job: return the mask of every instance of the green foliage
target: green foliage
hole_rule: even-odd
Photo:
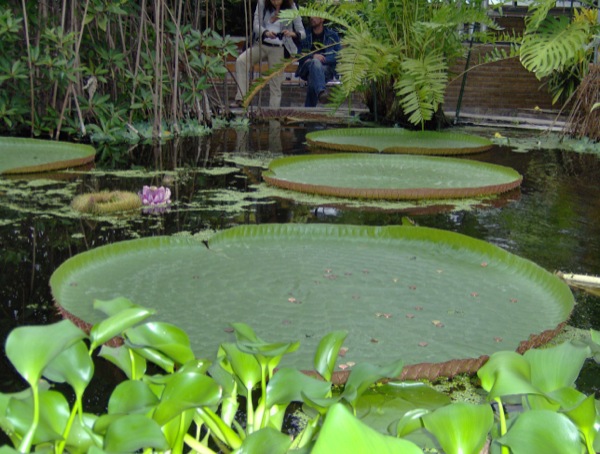
[[[528,70],[533,72],[539,79],[548,78],[547,84],[555,103],[568,101],[589,70],[589,64],[592,60],[597,48],[597,36],[600,31],[600,26],[597,21],[598,9],[592,2],[582,2],[584,7],[574,10],[572,17],[552,17],[549,12],[556,2],[552,0],[535,0],[529,5],[525,31],[520,50],[520,57],[523,64]]]
[[[15,328],[6,340],[7,357],[31,387],[19,393],[0,394],[0,426],[20,453],[38,450],[61,452],[131,452],[141,450],[180,452],[191,449],[203,453],[226,452],[252,453],[321,452],[365,452],[420,453],[424,438],[418,438],[419,431],[437,442],[428,446],[450,453],[478,453],[491,436],[493,449],[500,446],[515,452],[531,452],[543,447],[544,452],[579,453],[584,446],[591,454],[597,434],[595,423],[598,416],[593,396],[586,397],[572,386],[585,359],[600,348],[598,333],[593,331],[589,346],[569,343],[544,350],[532,350],[521,356],[513,352],[496,353],[479,372],[482,384],[494,401],[518,395],[523,399],[524,412],[513,415],[508,423],[499,405],[499,429],[490,405],[448,402],[448,398],[419,383],[374,384],[383,378],[399,376],[403,364],[399,361],[383,367],[364,363],[352,368],[344,387],[334,387],[330,379],[347,333],[337,331],[324,337],[318,347],[314,361],[319,377],[310,376],[288,367],[275,371],[283,357],[298,348],[298,343],[264,342],[248,325],[233,323],[236,341],[222,345],[214,362],[194,358],[186,334],[173,325],[145,320],[151,313],[123,298],[96,302],[96,307],[107,317],[93,327],[88,337],[68,321],[42,326]],[[97,346],[117,334],[126,341],[120,347],[102,347],[101,354],[122,369],[128,377],[115,388],[109,399],[107,413],[98,416],[84,412],[81,398],[93,374],[92,356]],[[292,403],[301,403],[308,421],[293,438],[283,432],[284,416]],[[62,394],[50,389],[51,382],[68,383],[76,393],[72,407]],[[148,361],[164,369],[165,373],[147,373]],[[239,404],[247,405],[240,417]],[[1,452],[18,452],[5,446]]]
[[[302,16],[322,16],[338,26],[342,33],[342,46],[337,67],[342,83],[332,97],[338,104],[357,91],[366,92],[367,103],[374,111],[376,106],[382,120],[417,126],[423,128],[442,104],[447,82],[448,67],[465,53],[461,29],[465,23],[480,23],[492,28],[496,28],[479,2],[411,0],[366,0],[355,2],[342,2],[335,10],[328,4],[314,4],[299,9]]]
[[[184,6],[180,16],[176,13],[179,2],[169,1],[162,2],[164,22],[154,22],[157,18],[141,10],[139,2],[120,1],[110,2],[93,0],[89,2],[78,2],[66,12],[59,5],[49,14],[35,3],[23,4],[25,9],[2,5],[0,9],[0,132],[15,134],[29,133],[38,136],[58,137],[62,133],[85,136],[91,132],[93,140],[116,140],[127,124],[156,121],[149,137],[154,138],[164,137],[165,125],[176,131],[175,125],[191,119],[208,126],[213,119],[206,93],[210,81],[222,78],[226,72],[224,57],[237,54],[237,47],[230,37],[217,34],[209,25],[215,21],[202,21],[191,6]],[[64,15],[69,14],[68,25],[64,25]]]

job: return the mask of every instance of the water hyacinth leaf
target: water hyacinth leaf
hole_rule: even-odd
[[[140,377],[146,372],[146,360],[136,352],[124,346],[114,347],[110,347],[103,345],[98,355],[115,365],[124,372],[128,379],[135,379],[136,377]]]
[[[434,435],[445,453],[452,454],[478,454],[485,444],[488,434],[494,422],[493,411],[489,405],[479,405],[459,402],[443,407],[423,416],[422,420],[425,428]]]
[[[141,308],[141,306],[135,304],[130,300],[126,298],[122,297],[118,297],[108,300],[103,300],[95,299],[93,302],[93,308],[103,313],[107,316],[112,316],[116,315],[121,312],[128,309]]]
[[[575,424],[583,436],[585,440],[586,445],[590,448],[590,452],[595,452],[593,447],[595,442],[598,437],[598,431],[596,425],[596,421],[599,415],[596,410],[596,403],[594,394],[586,397],[580,393],[583,398],[578,405],[564,410],[564,414]]]
[[[179,328],[169,323],[161,322],[149,322],[138,326],[127,329],[125,334],[130,343],[138,346],[156,349],[170,358],[179,364],[184,364],[194,359],[194,354],[191,349],[189,339],[186,333]]]
[[[501,444],[510,448],[512,452],[521,453],[543,452],[545,454],[581,454],[582,450],[581,438],[578,429],[565,415],[547,410],[533,410],[522,413],[518,416],[508,432],[496,440]]]
[[[455,155],[479,152],[491,148],[493,144],[490,140],[482,137],[466,134],[460,134],[449,132],[425,131],[414,131],[398,128],[351,128],[331,129],[309,132],[306,136],[307,144],[311,147],[340,151],[424,154],[447,155]]]
[[[69,418],[70,408],[66,399],[60,392],[47,390],[39,392],[39,402],[40,412],[39,421],[31,443],[35,444],[58,441],[62,440],[62,434]],[[21,438],[30,428],[33,422],[32,418],[34,405],[32,396],[25,399],[12,399],[7,409],[7,418]]]
[[[144,308],[129,308],[121,311],[94,325],[91,330],[89,336],[91,341],[91,345],[90,349],[93,350],[101,345],[117,336],[121,335],[125,330],[144,320],[155,312]]]
[[[96,151],[92,146],[65,142],[8,137],[0,137],[0,174],[21,174],[42,172],[86,165],[94,161]]]
[[[266,404],[267,408],[277,405],[288,404],[295,401],[302,401],[303,396],[310,396],[314,398],[326,398],[331,391],[331,383],[314,378],[302,373],[296,369],[284,367],[278,370],[270,380],[267,385],[267,397]]]
[[[415,409],[407,412],[394,424],[393,428],[390,432],[394,435],[400,437],[404,437],[424,427],[422,421],[422,417],[430,412],[429,410],[425,409]]]
[[[119,383],[111,394],[108,404],[108,414],[144,414],[157,405],[159,401],[158,398],[147,383],[139,380],[129,380]]]
[[[9,333],[5,346],[6,355],[16,369],[32,388],[36,388],[46,366],[57,356],[72,345],[86,337],[85,333],[78,328],[69,321],[64,320],[53,324],[40,326],[29,326],[17,327]]]
[[[220,345],[227,355],[227,359],[236,377],[244,387],[246,391],[246,394],[249,394],[257,383],[260,383],[262,374],[260,365],[257,359],[252,355],[241,351],[236,344],[228,343]]]
[[[153,237],[110,244],[76,255],[62,264],[50,278],[53,295],[65,314],[94,325],[103,318],[86,302],[94,298],[110,299],[117,293],[157,311],[153,319],[175,324],[189,335],[193,353],[215,359],[220,344],[236,341],[230,329],[231,313],[237,320],[281,342],[302,342],[297,351],[282,358],[279,366],[293,366],[306,371],[314,371],[315,352],[322,337],[333,330],[349,332],[343,343],[344,358],[338,354],[332,379],[346,380],[339,366],[347,362],[385,364],[392,358],[402,358],[405,363],[401,378],[415,379],[445,370],[423,365],[444,363],[454,373],[475,372],[492,353],[503,350],[525,350],[549,341],[569,316],[574,304],[573,293],[562,280],[540,267],[491,244],[451,232],[421,227],[387,226],[383,227],[319,224],[265,224],[234,227],[211,236],[208,246],[191,238]],[[87,293],[93,287],[94,296]]]
[[[311,452],[315,454],[329,454],[335,452],[361,452],[411,454],[422,454],[422,450],[416,445],[409,441],[384,435],[367,426],[351,414],[349,410],[342,404],[337,403],[328,412],[314,447]]]
[[[386,366],[380,366],[367,363],[362,363],[358,364],[353,368],[347,381],[342,396],[345,399],[353,406],[355,405],[357,398],[361,396],[372,384],[384,378],[397,378],[400,374],[404,364],[402,360],[399,360]]]
[[[166,355],[154,349],[150,348],[138,348],[131,346],[126,340],[125,345],[130,348],[139,355],[146,360],[160,367],[168,373],[172,373],[175,369],[175,362],[170,358]]]
[[[498,165],[463,159],[408,155],[359,154],[338,153],[334,154],[302,155],[281,157],[270,162],[268,171],[263,172],[263,178],[268,184],[281,188],[305,193],[348,198],[394,200],[410,200],[462,198],[474,198],[507,192],[518,187],[521,183],[523,177],[514,169]]]
[[[104,440],[104,450],[108,452],[133,452],[147,448],[152,448],[161,451],[169,450],[169,446],[157,422],[143,415],[128,415],[120,417],[116,420],[107,428]]]
[[[490,357],[486,364],[480,368],[477,374],[481,381],[481,387],[489,393],[488,398],[492,399],[505,396],[525,394],[543,394],[541,391],[531,384],[531,369],[529,364],[524,357],[515,352],[497,352]]]
[[[247,324],[243,323],[232,323],[231,325],[234,330],[235,335],[238,342],[256,343],[258,344],[266,342],[259,338],[253,328]]]
[[[93,431],[94,425],[98,418],[98,416],[90,413],[83,413],[81,418],[75,418],[69,432],[65,447],[66,452],[89,452],[89,449],[95,446],[102,446],[102,437]]]
[[[239,448],[235,453],[242,454],[262,454],[266,453],[275,454],[286,454],[292,443],[292,439],[288,436],[273,428],[267,427],[254,432],[247,437],[246,437]]]
[[[44,370],[43,376],[52,381],[61,383],[66,382],[74,389],[76,396],[80,399],[91,380],[94,373],[94,364],[88,352],[88,348],[83,341],[79,341],[56,356]]]
[[[167,384],[161,396],[160,401],[154,413],[153,418],[162,426],[175,417],[187,410],[203,406],[213,406],[219,403],[221,396],[221,389],[217,383],[211,378],[203,374],[185,372],[183,373],[175,373]]]
[[[314,358],[314,368],[326,381],[330,381],[334,371],[337,358],[341,347],[348,334],[348,332],[344,330],[340,330],[336,331],[333,331],[323,336],[317,347]]]
[[[524,357],[531,366],[531,381],[534,386],[545,392],[550,392],[561,388],[574,386],[576,380],[586,359],[591,355],[590,347],[583,345],[576,345],[571,342],[565,342],[555,346],[545,349],[533,349],[525,352]],[[551,363],[554,367],[547,367]]]

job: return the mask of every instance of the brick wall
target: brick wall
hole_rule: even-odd
[[[531,73],[524,69],[517,57],[475,67],[467,72],[465,87],[461,103],[461,110],[469,111],[509,113],[518,109],[532,109],[536,107],[543,109],[558,109],[560,106],[553,106],[551,96],[541,82]],[[461,89],[462,77],[465,67],[465,59],[452,68],[455,77],[448,87],[445,99],[445,110],[452,112],[456,109]],[[488,52],[491,48],[490,46],[473,47],[471,62],[471,68],[478,63],[480,53]]]

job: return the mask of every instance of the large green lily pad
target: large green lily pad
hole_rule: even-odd
[[[24,174],[44,172],[81,166],[94,161],[95,157],[95,149],[88,145],[33,139],[5,137],[0,137],[0,174]]]
[[[397,128],[341,128],[339,129],[330,129],[308,133],[306,139],[309,147],[340,151],[377,152],[392,153],[446,155],[455,155],[475,153],[489,149],[494,145],[491,141],[482,137],[460,133],[429,131],[413,131]]]
[[[141,305],[157,309],[157,318],[177,324],[189,334],[194,351],[200,357],[214,357],[220,343],[235,339],[228,328],[233,321],[250,324],[263,339],[274,341],[301,341],[301,347],[283,363],[312,371],[312,358],[319,340],[331,330],[348,330],[346,354],[336,363],[342,368],[364,361],[382,364],[399,358],[405,361],[404,377],[447,375],[477,370],[487,355],[499,350],[523,350],[547,341],[570,314],[575,301],[566,283],[538,266],[490,244],[455,233],[420,227],[368,227],[341,225],[268,225],[240,226],[215,234],[206,244],[182,237],[153,237],[112,244],[79,254],[63,263],[50,278],[52,294],[63,313],[81,323],[97,323],[103,316],[92,308],[93,299],[108,300],[122,295]]]
[[[340,197],[371,199],[404,200],[479,197],[506,192],[519,186],[523,177],[513,169],[503,166],[464,159],[426,156],[339,153],[322,155],[304,155],[279,158],[272,161],[269,166],[269,170],[263,173],[264,180],[271,185],[300,192]]]

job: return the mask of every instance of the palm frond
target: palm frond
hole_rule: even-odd
[[[443,101],[447,82],[447,65],[443,54],[439,53],[425,55],[422,59],[407,58],[402,63],[403,77],[395,83],[396,94],[400,98],[399,103],[412,124],[423,126],[424,122],[430,120],[435,112]]]
[[[582,50],[590,40],[589,25],[583,22],[570,22],[567,17],[553,18],[548,17],[540,26],[537,32],[529,33],[524,36],[520,52],[521,61],[524,67],[535,74],[540,79],[549,75],[553,72],[562,70],[573,63]]]

